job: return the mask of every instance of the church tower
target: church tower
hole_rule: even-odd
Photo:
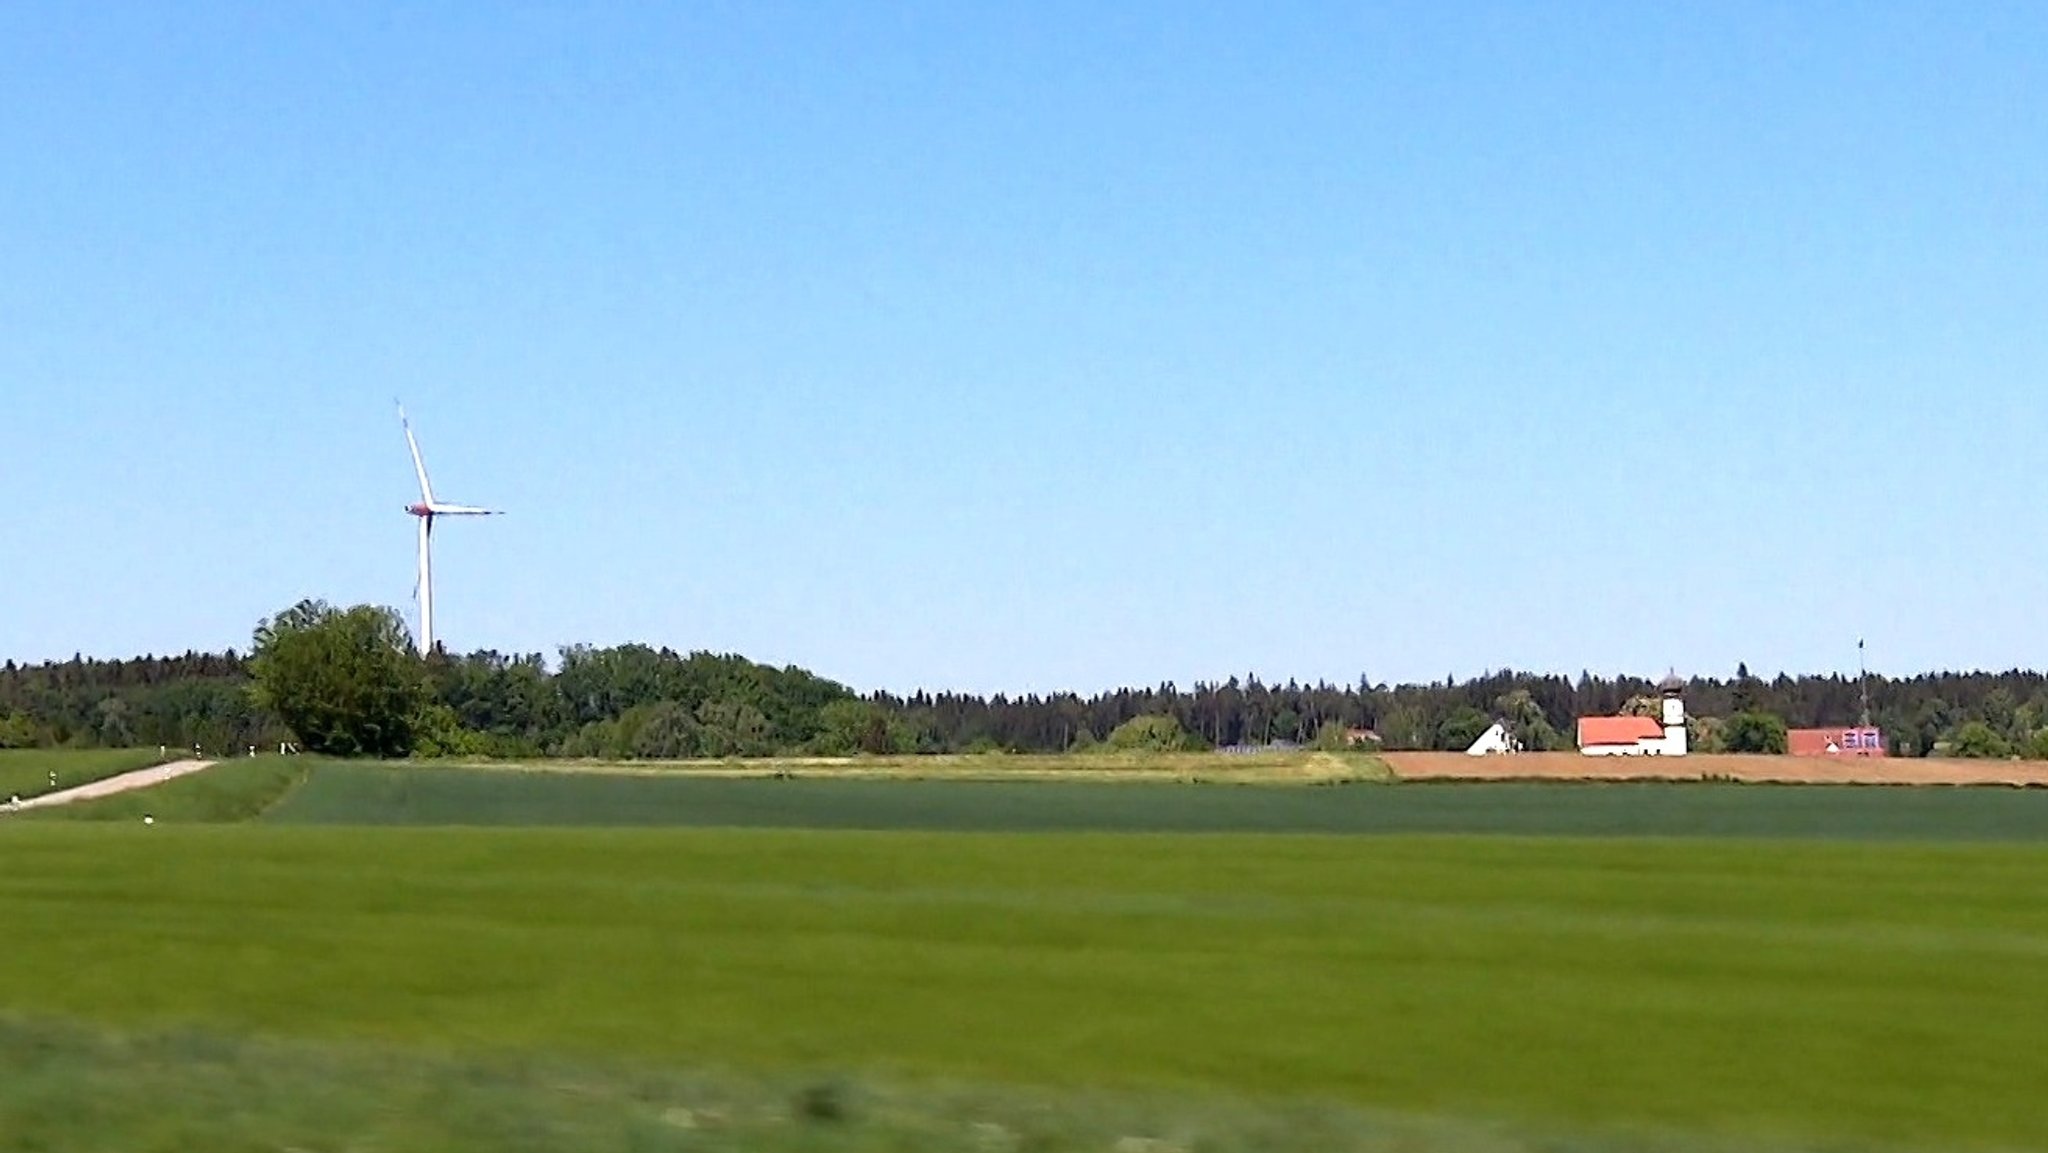
[[[1688,750],[1688,736],[1682,697],[1686,682],[1676,677],[1675,670],[1656,686],[1662,698],[1662,721],[1664,733],[1662,755],[1685,756]]]

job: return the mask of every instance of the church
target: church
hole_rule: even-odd
[[[1686,684],[1673,673],[1657,685],[1661,700],[1661,718],[1638,716],[1584,717],[1577,720],[1577,736],[1580,753],[1590,756],[1632,755],[1637,756],[1685,756],[1688,750],[1687,733],[1682,695]]]

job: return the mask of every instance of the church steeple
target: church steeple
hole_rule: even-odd
[[[1686,756],[1688,749],[1688,735],[1682,698],[1687,682],[1677,677],[1674,669],[1656,686],[1662,698],[1662,719],[1664,734],[1663,755]]]

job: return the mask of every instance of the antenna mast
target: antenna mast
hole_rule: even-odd
[[[1859,663],[1859,686],[1861,706],[1860,721],[1861,727],[1868,729],[1871,724],[1871,717],[1869,703],[1864,640],[1859,637],[1858,641]]]

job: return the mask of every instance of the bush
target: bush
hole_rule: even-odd
[[[1436,737],[1436,748],[1446,751],[1463,751],[1470,747],[1493,723],[1486,714],[1471,706],[1460,706],[1439,727]]]
[[[1951,754],[1958,757],[1971,758],[2004,758],[2012,754],[2011,745],[1988,724],[1982,721],[1970,721],[1959,727],[1949,743]]]
[[[1783,754],[1788,750],[1786,723],[1776,715],[1760,711],[1744,711],[1731,716],[1718,728],[1721,747],[1728,753]]]
[[[1120,725],[1110,733],[1107,744],[1116,751],[1147,751],[1158,752],[1181,751],[1200,747],[1181,726],[1177,719],[1169,715],[1150,714],[1134,717]]]

